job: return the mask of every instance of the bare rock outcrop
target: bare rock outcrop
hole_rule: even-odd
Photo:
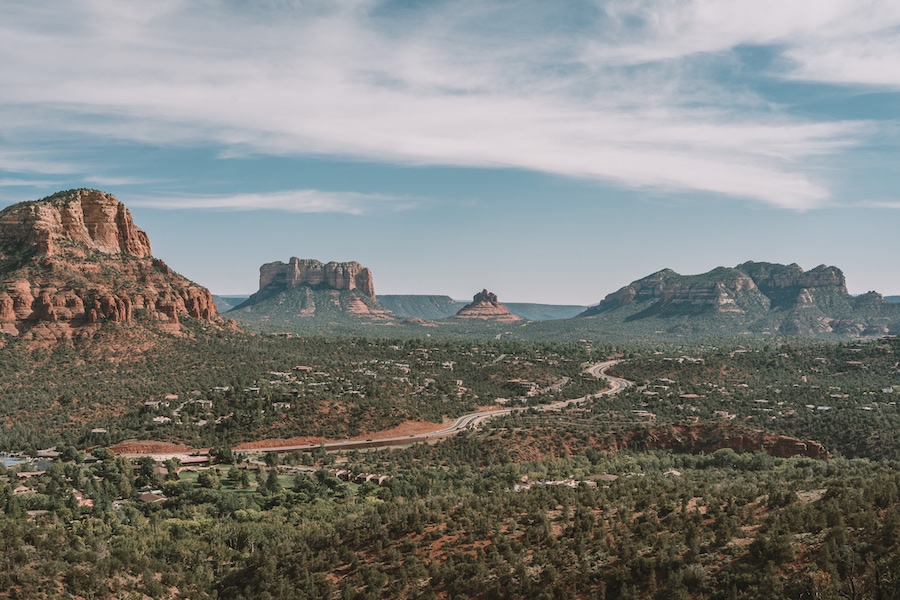
[[[750,332],[808,336],[833,334],[852,337],[859,337],[900,333],[900,307],[887,302],[874,291],[855,298],[848,293],[844,275],[838,267],[821,265],[807,271],[795,264],[786,265],[760,262],[747,262],[732,268],[720,267],[699,275],[681,275],[670,269],[665,269],[638,280],[608,295],[597,305],[581,313],[581,317],[597,317],[614,326],[617,320],[624,324],[651,323],[654,330],[683,333],[692,331],[742,334]]]
[[[259,288],[260,292],[268,291],[270,293],[302,286],[306,286],[316,289],[347,290],[358,290],[374,301],[376,300],[373,277],[369,269],[356,262],[331,262],[324,264],[317,260],[292,257],[287,264],[280,261],[265,264],[260,267],[260,279]]]
[[[23,254],[35,254],[49,257],[62,254],[70,256],[86,256],[93,251],[110,255],[123,253],[138,258],[151,257],[149,240],[145,232],[135,226],[129,210],[112,195],[96,190],[81,189],[60,193],[39,201],[21,203],[9,207],[0,213],[0,243],[7,248],[14,248]]]
[[[750,294],[761,297],[754,280],[747,275],[732,269],[717,269],[703,277],[684,277],[669,269],[665,269],[628,285],[609,295],[597,306],[587,312],[593,314],[611,310],[637,302],[658,302],[673,310],[707,309],[719,313],[743,313],[746,309],[741,306],[741,297]]]
[[[393,322],[395,315],[377,303],[372,272],[357,262],[335,262],[323,263],[317,260],[293,257],[286,263],[279,261],[263,264],[260,268],[259,290],[230,312],[241,322],[263,321],[270,325],[276,322],[289,324],[300,321],[307,325],[311,323],[362,322]]]
[[[642,449],[662,449],[695,454],[700,452],[709,454],[722,449],[729,448],[738,452],[755,452],[760,451],[779,458],[787,458],[798,456],[821,459],[831,458],[831,454],[817,441],[807,440],[719,423],[699,423],[687,425],[675,425],[668,427],[652,427],[640,432],[631,432],[625,446]]]
[[[42,200],[17,204],[0,211],[0,332],[15,335],[36,332],[45,337],[63,338],[84,334],[104,323],[132,323],[140,316],[176,327],[183,316],[218,322],[219,318],[209,291],[172,271],[163,261],[152,258],[148,236],[135,225],[127,208],[112,195],[95,190],[75,190],[61,193]]]
[[[454,318],[467,319],[475,319],[501,321],[519,321],[521,318],[513,314],[503,305],[499,301],[496,294],[490,292],[485,289],[474,295],[473,302],[460,309]]]

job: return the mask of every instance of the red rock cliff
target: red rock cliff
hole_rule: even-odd
[[[152,258],[148,236],[134,224],[129,210],[112,195],[94,190],[75,190],[57,194],[43,200],[12,205],[0,212],[0,332],[46,339],[69,337],[90,326],[104,322],[130,323],[141,313],[154,320],[177,327],[180,317],[186,316],[217,321],[217,311],[209,291],[172,271],[163,261]]]
[[[265,264],[260,267],[260,291],[267,289],[287,289],[304,286],[337,290],[357,290],[376,301],[372,272],[356,262],[337,263],[331,262],[324,264],[316,260],[292,257],[287,264],[279,261]]]
[[[91,250],[106,254],[124,253],[139,258],[151,257],[149,240],[145,232],[134,225],[130,212],[120,201],[110,194],[95,190],[75,190],[55,195],[40,201],[23,203],[11,206],[0,213],[0,239],[4,245],[50,257],[61,254],[86,256]]]

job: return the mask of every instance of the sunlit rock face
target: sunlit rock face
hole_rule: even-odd
[[[45,199],[13,205],[0,212],[0,333],[51,340],[86,334],[105,323],[131,324],[139,314],[151,320],[177,328],[181,316],[215,321],[219,319],[210,291],[173,272],[163,261],[153,258],[147,234],[135,225],[129,210],[115,196],[101,191],[81,189],[58,193]]]

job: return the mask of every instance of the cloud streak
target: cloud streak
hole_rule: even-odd
[[[167,197],[136,197],[131,199],[129,203],[135,206],[172,210],[274,210],[301,213],[340,213],[360,215],[387,210],[396,211],[413,209],[419,204],[414,200],[375,194],[365,194],[349,192],[335,192],[307,189],[253,194],[211,195],[186,195]]]
[[[804,210],[828,204],[831,192],[821,169],[833,157],[868,138],[871,123],[841,120],[819,121],[794,116],[744,85],[723,86],[712,73],[730,66],[736,47],[761,44],[779,49],[782,67],[769,75],[790,79],[900,87],[900,50],[896,35],[900,14],[895,2],[834,0],[735,2],[726,0],[598,2],[576,14],[543,4],[456,1],[400,10],[372,1],[273,3],[242,12],[229,3],[172,0],[125,9],[109,0],[10,6],[0,28],[0,54],[6,64],[0,94],[0,117],[20,136],[36,128],[158,144],[210,142],[257,153],[337,155],[404,164],[520,168],[662,191],[701,192],[748,199],[772,206]],[[38,111],[25,125],[9,117],[27,110]],[[260,206],[278,200],[260,195]]]

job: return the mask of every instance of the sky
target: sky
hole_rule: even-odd
[[[292,257],[358,262],[372,269],[377,294],[443,294],[462,300],[487,287],[505,301],[587,305],[645,275],[667,267],[687,275],[751,260],[841,267],[851,293],[900,294],[900,3],[895,0],[621,0],[617,1],[475,0],[382,1],[50,0],[34,3],[0,1],[0,207],[74,188],[97,188],[117,195],[150,237],[153,253],[182,274],[222,295],[250,294],[257,289],[259,265]]]

